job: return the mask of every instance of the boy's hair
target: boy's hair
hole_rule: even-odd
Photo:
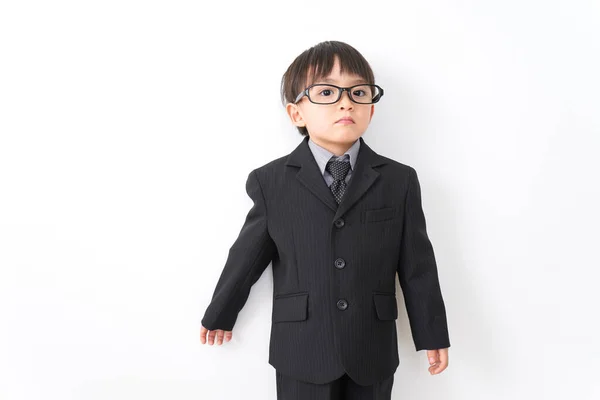
[[[337,41],[324,41],[306,50],[295,59],[284,74],[281,81],[281,100],[284,106],[288,103],[293,103],[297,95],[313,83],[329,75],[333,68],[335,57],[339,58],[341,73],[355,74],[365,79],[367,84],[375,84],[375,80],[373,72],[367,60],[353,47],[343,42]],[[310,135],[305,127],[296,127],[302,136]],[[310,72],[311,76],[307,76]]]

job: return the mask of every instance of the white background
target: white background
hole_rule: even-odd
[[[393,391],[393,399],[599,399],[598,262],[600,105],[600,6],[598,1],[436,1],[286,2],[106,1],[5,1],[0,8],[0,398],[4,400],[39,399],[275,399],[275,370],[267,363],[272,301],[272,269],[268,268],[254,287],[234,329],[234,340],[219,347],[199,344],[200,321],[231,247],[252,204],[245,191],[246,176],[253,169],[292,151],[302,139],[290,122],[279,99],[280,76],[299,53],[323,40],[341,40],[357,48],[368,59],[385,94],[363,139],[377,152],[414,167],[419,173],[429,234],[435,249],[448,318],[451,343],[449,368],[437,377],[428,375],[425,351],[415,352],[402,299],[398,323],[400,359]]]

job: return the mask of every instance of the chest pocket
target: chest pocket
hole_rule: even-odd
[[[388,207],[384,208],[365,210],[363,214],[363,222],[372,222],[383,221],[395,218],[399,215],[399,207]]]

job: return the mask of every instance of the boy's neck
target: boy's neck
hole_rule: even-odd
[[[315,140],[314,138],[310,137],[309,139],[319,146],[327,150],[337,156],[341,156],[347,152],[350,147],[355,143],[355,141],[350,143],[343,143],[321,142],[319,138]]]

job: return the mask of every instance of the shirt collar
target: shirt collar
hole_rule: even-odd
[[[322,174],[324,174],[325,169],[328,161],[335,155],[328,150],[320,146],[313,141],[310,137],[308,141],[309,148],[310,148]],[[353,170],[355,165],[360,145],[360,141],[358,138],[349,149],[341,156],[335,158],[343,158],[345,154],[348,154],[351,167]]]

